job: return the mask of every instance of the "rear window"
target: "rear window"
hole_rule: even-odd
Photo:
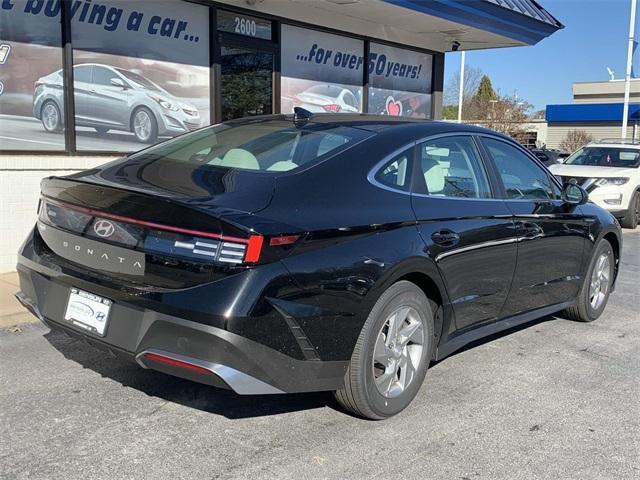
[[[342,92],[342,88],[331,85],[317,85],[308,89],[306,92],[311,93],[324,95],[330,97],[337,98],[340,94]]]
[[[601,166],[635,168],[639,166],[640,162],[640,149],[631,149],[608,147],[583,147],[570,156],[565,161],[566,164],[574,165]]]
[[[291,120],[264,120],[238,124],[230,123],[206,128],[173,139],[142,151],[130,157],[132,159],[142,159],[148,161],[165,160],[184,164],[191,169],[202,166],[220,167],[269,172],[282,172],[309,165],[340,152],[373,134],[357,128],[342,126],[329,126],[311,123],[298,129]]]

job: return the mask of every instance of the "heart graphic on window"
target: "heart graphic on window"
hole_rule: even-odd
[[[389,116],[400,116],[402,113],[402,103],[397,101],[392,97],[388,97],[386,103],[386,111]]]

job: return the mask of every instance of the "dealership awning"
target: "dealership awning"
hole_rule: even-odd
[[[622,120],[623,116],[623,103],[603,103],[601,104],[567,104],[547,105],[546,110],[545,118],[549,123],[566,122],[578,123],[585,122],[618,122]],[[630,104],[629,107],[628,119],[634,121],[640,121],[640,104]]]
[[[361,35],[443,52],[454,50],[454,44],[460,50],[466,50],[533,45],[562,28],[562,24],[534,0],[287,0],[249,0],[245,2],[234,0],[221,0],[221,2],[280,17]]]

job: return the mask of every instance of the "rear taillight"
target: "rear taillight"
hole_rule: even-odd
[[[328,112],[334,113],[338,113],[342,110],[341,109],[340,105],[336,104],[326,104],[328,105],[323,105],[324,110]]]
[[[290,235],[270,237],[268,243],[265,240],[265,238],[259,235],[251,235],[249,240],[244,261],[248,263],[268,262],[279,258],[288,251],[290,247],[300,239],[300,235]],[[268,248],[264,248],[267,244]]]
[[[39,207],[39,220],[49,225],[100,241],[107,241],[129,247],[139,245],[146,253],[167,256],[176,256],[190,259],[239,266],[275,261],[288,253],[290,247],[300,239],[300,235],[289,235],[268,237],[268,242],[263,235],[251,234],[247,238],[227,236],[220,233],[206,232],[141,220],[43,198]],[[94,223],[107,219],[115,232],[108,237],[96,236],[92,230]],[[133,240],[125,242],[123,238]],[[120,231],[124,237],[118,236]]]
[[[258,234],[250,236],[248,245],[246,251],[245,258],[245,262],[254,263],[259,261],[263,243],[264,243],[264,238]]]

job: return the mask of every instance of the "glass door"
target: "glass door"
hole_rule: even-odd
[[[222,44],[221,49],[221,112],[223,121],[246,116],[260,115],[272,113],[273,89],[274,53],[268,51],[264,51],[251,47]]]

